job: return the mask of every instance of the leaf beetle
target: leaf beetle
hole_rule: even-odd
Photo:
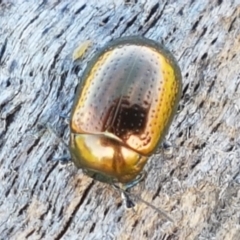
[[[97,53],[88,64],[77,90],[70,117],[70,138],[69,147],[72,159],[75,165],[80,168],[88,175],[94,179],[114,185],[120,183],[121,189],[125,190],[137,184],[144,176],[143,169],[150,156],[155,152],[169,128],[177,109],[182,90],[182,81],[180,69],[173,55],[163,46],[157,42],[143,37],[132,36],[116,39],[111,42]]]

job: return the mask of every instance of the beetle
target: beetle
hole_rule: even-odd
[[[155,153],[167,132],[176,112],[182,91],[182,80],[180,68],[172,54],[161,44],[153,40],[138,36],[132,36],[115,39],[104,47],[92,58],[83,74],[77,90],[70,117],[70,138],[69,147],[72,159],[75,165],[80,168],[88,175],[96,180],[114,185],[120,183],[123,190],[130,188],[142,180],[144,173],[143,169],[150,156]]]

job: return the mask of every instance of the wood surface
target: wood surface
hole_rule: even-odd
[[[232,239],[240,240],[240,52],[240,0],[179,0],[175,1],[139,0],[132,1],[112,0],[99,1],[91,0],[70,1],[72,0],[26,1],[2,0],[0,4],[0,239],[50,239],[97,239],[116,240],[141,239]],[[95,52],[114,38],[131,35],[141,35],[163,43],[176,57],[182,70],[183,82],[183,95],[181,101],[181,110],[175,118],[167,138],[173,145],[172,154],[157,154],[152,157],[145,168],[148,174],[145,181],[132,189],[133,193],[168,213],[175,220],[173,224],[151,208],[139,201],[134,211],[126,210],[118,192],[108,185],[94,181],[73,166],[63,165],[55,159],[70,153],[52,134],[40,125],[51,124],[58,135],[68,141],[69,131],[67,124],[60,114],[69,115],[77,85],[83,70]],[[71,60],[74,49],[89,39],[93,44],[87,51],[83,59],[73,66]]]

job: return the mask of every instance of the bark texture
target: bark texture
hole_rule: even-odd
[[[47,1],[7,1],[0,1],[0,182],[0,239],[115,239],[119,240],[138,239],[240,239],[240,229],[240,106],[240,0],[231,1],[213,0],[177,0],[147,0],[125,1],[116,0],[96,1],[51,0]],[[95,51],[114,38],[128,35],[141,35],[162,42],[178,59],[183,74],[183,95],[181,101],[182,110],[175,118],[167,138],[173,145],[172,155],[155,154],[146,167],[148,174],[144,182],[134,188],[133,192],[165,211],[174,218],[175,223],[169,222],[151,208],[139,202],[135,212],[126,210],[118,193],[109,186],[94,181],[72,166],[64,167],[54,159],[68,153],[62,144],[49,132],[39,128],[39,123],[50,123],[58,133],[67,141],[69,134],[68,128],[59,114],[69,114],[77,84],[83,70]],[[93,44],[82,61],[72,69],[71,57],[75,47],[87,40],[91,40]]]

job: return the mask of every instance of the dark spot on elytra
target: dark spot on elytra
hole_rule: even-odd
[[[135,104],[130,104],[127,100],[121,99],[112,104],[112,105],[108,111],[108,113],[104,122],[104,129],[105,129],[115,134],[122,139],[124,139],[129,133],[134,134],[138,134],[142,132],[145,128],[147,117],[147,110],[142,107],[142,106]]]

